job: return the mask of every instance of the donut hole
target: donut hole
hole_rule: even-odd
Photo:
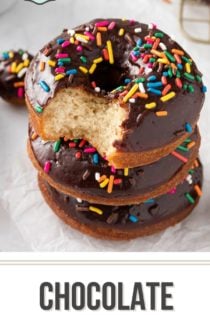
[[[112,65],[106,62],[101,62],[103,63],[98,64],[96,69],[93,74],[89,76],[91,82],[95,82],[97,87],[101,87],[99,88],[107,93],[108,93],[120,86],[124,84],[125,76],[126,78],[125,73],[122,73],[122,69],[116,65]]]
[[[43,133],[47,139],[56,140],[61,137],[65,137],[70,139],[75,138],[87,139],[99,152],[103,156],[108,156],[113,154],[117,149],[112,145],[116,141],[121,141],[123,136],[122,123],[127,117],[127,112],[123,107],[119,106],[118,100],[112,100],[89,93],[82,88],[67,88],[59,91],[49,102],[43,113],[44,124],[43,125]]]

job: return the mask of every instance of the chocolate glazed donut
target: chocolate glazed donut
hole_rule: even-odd
[[[63,194],[52,187],[44,180],[39,175],[39,186],[46,201],[55,213],[66,223],[82,232],[98,238],[117,240],[130,239],[142,236],[153,234],[179,222],[189,215],[198,202],[199,198],[202,194],[201,190],[202,182],[202,165],[196,160],[194,168],[190,170],[186,179],[171,192],[154,199],[150,199],[143,203],[137,205],[117,206],[112,206],[93,204],[80,200],[76,200],[70,196]]]
[[[34,132],[32,128],[29,128],[28,152],[33,163],[41,175],[46,180],[54,187],[62,192],[84,200],[95,203],[111,205],[118,205],[135,204],[165,193],[172,189],[185,178],[188,171],[198,154],[198,150],[200,143],[200,138],[198,128],[185,142],[169,155],[152,164],[131,169],[115,169],[109,166],[107,161],[102,158],[90,144],[83,140],[65,141],[63,139],[56,142],[46,142],[41,140]]]
[[[46,140],[57,140],[61,137],[74,138],[85,138],[113,165],[117,168],[132,167],[151,163],[168,154],[184,141],[195,127],[204,101],[204,93],[206,89],[202,82],[202,76],[191,58],[176,41],[158,29],[154,24],[148,25],[134,21],[114,19],[101,19],[86,23],[72,30],[64,30],[62,34],[47,44],[35,57],[26,78],[26,98],[33,125],[40,136]]]

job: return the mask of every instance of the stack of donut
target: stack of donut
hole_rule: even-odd
[[[40,189],[47,203],[61,219],[74,228],[98,238],[118,240],[134,238],[155,233],[181,221],[193,210],[202,194],[202,166],[198,158],[200,142],[200,136],[197,124],[207,88],[202,84],[202,76],[191,57],[170,37],[161,31],[153,24],[147,25],[131,20],[109,19],[98,19],[72,29],[65,29],[62,34],[44,46],[32,61],[25,80],[27,105],[29,110],[29,129],[28,150],[30,158],[38,172],[38,181]]]

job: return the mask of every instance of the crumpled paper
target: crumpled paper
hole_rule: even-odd
[[[162,232],[155,235],[130,241],[117,242],[96,240],[70,228],[58,219],[43,200],[37,185],[37,174],[27,156],[26,150],[27,128],[27,113],[25,108],[11,106],[0,99],[0,224],[0,251],[7,251],[210,251],[210,212],[209,205],[210,197],[209,193],[210,183],[210,133],[209,129],[210,123],[210,97],[207,93],[205,105],[201,115],[199,124],[202,136],[202,144],[200,153],[204,168],[204,194],[195,211],[183,222]],[[70,1],[60,0],[44,6],[33,7],[27,2],[19,1],[12,11],[1,17],[0,37],[3,49],[16,48],[25,48],[35,52],[47,41],[58,33],[65,26],[70,27],[99,16],[104,17],[115,16],[132,18],[147,22],[157,22],[160,27],[177,38],[197,62],[204,75],[204,79],[207,86],[210,79],[209,46],[194,43],[184,38],[180,30],[177,19],[179,6],[179,1],[169,5],[161,1],[153,0],[148,1],[144,0],[120,0],[112,0],[107,6],[107,1],[85,0]],[[36,22],[39,15],[39,24]]]

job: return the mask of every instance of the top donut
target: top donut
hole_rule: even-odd
[[[193,130],[197,122],[204,100],[205,87],[202,82],[202,76],[191,57],[176,41],[160,30],[153,24],[148,25],[131,20],[109,19],[98,19],[72,29],[65,29],[62,34],[57,37],[42,48],[32,62],[26,76],[26,99],[30,114],[32,123],[37,133],[45,140],[56,140],[63,136],[70,139],[77,138],[84,138],[97,148],[98,152],[117,168],[134,167],[150,163],[168,154],[178,146]]]

